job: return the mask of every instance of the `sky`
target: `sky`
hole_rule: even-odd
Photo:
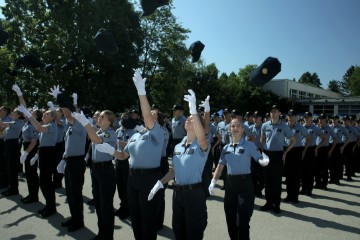
[[[249,64],[255,64],[260,65],[268,56],[277,57],[282,64],[282,71],[274,78],[279,79],[299,79],[304,72],[317,73],[322,83],[322,87],[326,89],[330,80],[340,80],[351,65],[360,65],[360,0],[225,0],[221,1],[209,0],[173,0],[173,13],[183,27],[190,30],[189,37],[186,42],[188,46],[198,40],[205,44],[205,48],[202,53],[202,59],[207,64],[215,63],[220,72],[235,72]],[[4,1],[0,0],[0,5],[4,5]]]

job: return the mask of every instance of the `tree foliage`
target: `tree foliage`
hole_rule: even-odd
[[[125,0],[113,1],[109,0],[87,1],[59,1],[49,0],[45,1],[31,0],[12,1],[8,0],[2,10],[5,17],[4,26],[11,36],[7,44],[6,55],[1,54],[1,61],[6,60],[6,65],[0,69],[3,79],[1,89],[6,90],[3,101],[7,102],[11,100],[16,103],[15,95],[10,91],[12,83],[18,83],[23,90],[25,98],[29,103],[35,103],[45,106],[47,101],[52,100],[47,93],[52,85],[57,84],[70,93],[78,92],[80,104],[102,109],[108,108],[116,111],[133,101],[135,90],[131,82],[132,70],[138,67],[138,59],[142,49],[143,40],[139,22],[139,14],[135,12],[132,5]],[[35,55],[47,64],[53,64],[56,68],[49,74],[45,74],[44,69],[17,69],[21,72],[15,78],[4,74],[6,67],[14,68],[18,58],[26,53],[31,53]],[[107,28],[112,32],[119,48],[118,55],[106,55],[97,51],[93,43],[93,37],[100,28]],[[72,54],[76,56],[78,63],[75,69],[68,72],[61,71],[61,66],[66,63]]]
[[[315,72],[311,74],[310,72],[306,72],[299,78],[298,82],[310,85],[321,88],[321,82],[318,76]]]
[[[341,83],[339,81],[335,80],[331,80],[328,85],[328,90],[341,94],[343,94],[341,86]]]
[[[342,81],[340,83],[342,90],[344,94],[348,95],[350,94],[349,79],[352,74],[355,70],[355,65],[354,67],[353,65],[349,67],[343,77]]]
[[[351,74],[348,78],[348,84],[349,92],[351,96],[359,96],[360,94],[360,66],[355,66]]]

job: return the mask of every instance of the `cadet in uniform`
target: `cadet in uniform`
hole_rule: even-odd
[[[210,194],[213,195],[214,187],[225,165],[227,165],[227,170],[228,170],[224,201],[224,206],[229,236],[231,240],[245,239],[249,239],[250,236],[249,231],[249,224],[253,212],[255,196],[254,195],[254,189],[252,184],[251,169],[251,160],[253,159],[265,167],[268,163],[268,159],[264,160],[260,152],[254,143],[245,139],[243,123],[237,119],[233,119],[230,124],[230,130],[232,135],[232,139],[230,144],[225,145],[222,151],[219,163],[215,171],[214,176],[209,187]]]
[[[146,129],[133,135],[126,146],[123,151],[117,151],[107,144],[98,144],[97,149],[115,156],[116,159],[125,160],[129,157],[129,169],[128,184],[127,188],[129,208],[132,226],[135,239],[140,240],[151,240],[157,238],[157,220],[164,192],[163,190],[150,201],[148,201],[147,196],[154,185],[162,176],[160,165],[161,157],[164,144],[164,132],[160,125],[155,121],[154,117],[151,113],[150,105],[147,99],[145,88],[145,83],[146,79],[143,79],[137,70],[134,74],[133,80],[138,92],[142,112]]]
[[[269,156],[270,162],[264,169],[265,193],[266,200],[266,204],[260,208],[263,212],[271,209],[276,213],[280,213],[281,188],[283,165],[283,161],[285,161],[287,154],[296,143],[296,140],[293,134],[288,125],[279,119],[281,113],[276,105],[273,105],[270,113],[271,121],[266,122],[262,125],[260,142],[263,148],[263,152]],[[284,145],[285,138],[289,139],[290,143],[284,152]]]
[[[69,125],[65,134],[65,150],[62,157],[66,162],[66,166],[64,171],[65,181],[65,189],[71,216],[70,219],[62,223],[62,226],[67,228],[69,232],[76,231],[84,226],[83,199],[82,191],[84,182],[84,176],[86,168],[86,162],[84,162],[86,138],[86,130],[71,114],[70,110],[67,108],[60,108],[66,118]]]
[[[173,194],[173,207],[172,226],[176,239],[202,239],[204,231],[207,225],[207,211],[205,194],[202,185],[202,173],[210,150],[210,146],[205,135],[204,126],[205,122],[198,114],[196,108],[196,100],[195,93],[189,89],[189,95],[184,95],[184,100],[188,102],[191,116],[188,117],[185,124],[187,135],[179,144],[175,146],[173,160],[173,168],[160,180],[154,186],[149,195],[150,202],[158,190],[166,183],[175,176],[176,183]]]
[[[307,147],[310,142],[310,136],[308,132],[304,126],[296,122],[296,114],[294,110],[289,110],[288,115],[287,113],[288,119],[288,123],[287,123],[291,130],[296,140],[296,143],[292,149],[288,153],[285,160],[286,182],[286,187],[287,195],[284,199],[285,203],[286,202],[298,203],[298,198],[300,189],[301,169],[301,164],[303,160],[304,155],[304,151],[303,140],[305,140],[305,144]],[[285,149],[291,143],[289,139],[286,139],[285,144]]]
[[[125,219],[129,217],[129,211],[127,191],[127,181],[129,173],[129,161],[125,161],[116,159],[116,176],[118,195],[120,199],[120,208],[115,211],[115,215],[121,219]],[[133,129],[138,122],[129,117],[121,120],[121,126],[116,132],[118,141],[117,142],[117,150],[122,151],[125,147],[130,139],[137,131]]]
[[[334,131],[326,122],[327,117],[322,113],[318,118],[319,123],[318,126],[322,132],[326,135],[326,141],[323,146],[319,148],[318,153],[316,160],[315,177],[315,184],[314,188],[322,189],[327,191],[327,187],[329,175],[329,159],[330,159],[337,142],[337,139]],[[316,144],[319,145],[322,139],[319,136],[316,140]],[[332,143],[330,147],[329,143],[330,138],[332,139]]]
[[[264,187],[264,183],[263,170],[255,161],[251,161],[251,173],[253,182],[254,192],[257,197],[262,197],[262,191]],[[255,123],[249,126],[249,130],[254,137],[254,142],[257,148],[261,149],[260,139],[261,135],[262,119],[262,115],[257,111],[255,111],[253,115],[253,122]]]
[[[107,143],[113,147],[116,145],[116,136],[115,132],[112,128],[113,121],[115,120],[115,114],[109,110],[105,110],[100,113],[97,124],[100,128],[97,132],[91,125],[90,122],[85,115],[74,113],[71,115],[84,126],[88,135],[92,142],[92,168],[91,172],[92,186],[92,191],[94,198],[96,212],[98,219],[98,226],[99,230],[95,239],[113,239],[114,227],[114,214],[113,199],[116,189],[116,173],[112,162],[113,156],[107,153],[100,152],[95,146],[103,143]]]
[[[339,185],[340,183],[340,177],[341,179],[343,173],[342,154],[346,146],[350,141],[350,139],[348,131],[340,124],[339,123],[339,117],[338,115],[334,115],[333,117],[332,115],[332,123],[331,128],[332,128],[336,135],[337,142],[335,147],[330,158],[329,165],[330,175],[330,179],[329,183]],[[331,145],[333,142],[333,140],[331,136],[329,142]]]
[[[63,119],[63,114],[62,109],[56,109],[57,116],[56,116],[55,120],[58,130],[56,145],[55,146],[57,155],[56,164],[57,166],[63,158],[63,156],[65,149],[64,134],[65,136],[65,119]],[[54,187],[55,189],[63,187],[62,186],[62,180],[64,176],[65,175],[56,171],[55,170],[54,179]]]
[[[40,182],[40,187],[45,199],[46,199],[46,204],[44,208],[38,211],[40,215],[45,218],[50,216],[56,213],[55,193],[53,185],[53,174],[56,167],[56,151],[55,147],[57,136],[57,128],[54,120],[56,116],[56,112],[50,110],[45,112],[42,119],[43,125],[40,124],[29,112],[23,105],[20,105],[18,109],[26,115],[29,119],[31,123],[38,132],[40,132],[38,153],[39,155]]]
[[[302,170],[301,184],[302,186],[300,194],[305,194],[311,197],[314,183],[314,174],[316,157],[318,153],[318,149],[324,145],[327,141],[326,136],[317,126],[313,124],[312,117],[312,112],[305,112],[304,117],[305,122],[304,126],[308,132],[310,136],[310,141],[303,140],[304,152],[301,171]],[[316,144],[317,137],[319,137],[323,140],[317,145]]]
[[[343,156],[345,164],[346,171],[345,172],[348,181],[353,181],[352,176],[354,172],[354,157],[355,159],[354,152],[354,148],[357,144],[359,135],[357,131],[350,123],[350,117],[348,116],[344,116],[343,119],[343,125],[348,132],[349,134],[350,140],[349,142],[344,149],[343,154]]]
[[[9,187],[6,191],[2,192],[3,195],[8,196],[16,195],[19,193],[18,186],[18,167],[20,156],[20,152],[19,139],[24,122],[23,121],[24,117],[23,113],[15,109],[11,114],[12,121],[6,122],[0,121],[0,126],[5,127],[4,134],[5,132],[4,139],[5,161],[7,171],[7,175]]]
[[[23,127],[21,136],[22,136],[23,149],[24,151],[21,156],[20,160],[25,166],[25,174],[27,182],[28,189],[29,195],[21,199],[22,202],[26,204],[36,202],[38,202],[39,180],[38,174],[37,169],[38,171],[38,164],[36,160],[32,165],[30,161],[35,155],[38,151],[39,139],[39,133],[35,129],[31,123],[28,120]],[[12,88],[17,94],[19,99],[19,103],[26,107],[26,103],[23,97],[21,90],[17,84],[13,84]],[[38,122],[42,122],[42,114],[40,110],[34,110],[31,114]]]
[[[171,122],[172,130],[171,150],[173,150],[176,145],[181,142],[183,138],[186,134],[185,125],[186,118],[183,114],[183,107],[179,105],[174,105],[173,108],[173,117]]]

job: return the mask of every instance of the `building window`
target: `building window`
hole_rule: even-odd
[[[334,106],[332,105],[314,105],[314,113],[316,114],[320,114],[333,115],[334,113]]]

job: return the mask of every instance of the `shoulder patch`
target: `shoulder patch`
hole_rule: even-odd
[[[110,136],[110,134],[106,132],[105,131],[104,136],[105,138],[109,138]]]

